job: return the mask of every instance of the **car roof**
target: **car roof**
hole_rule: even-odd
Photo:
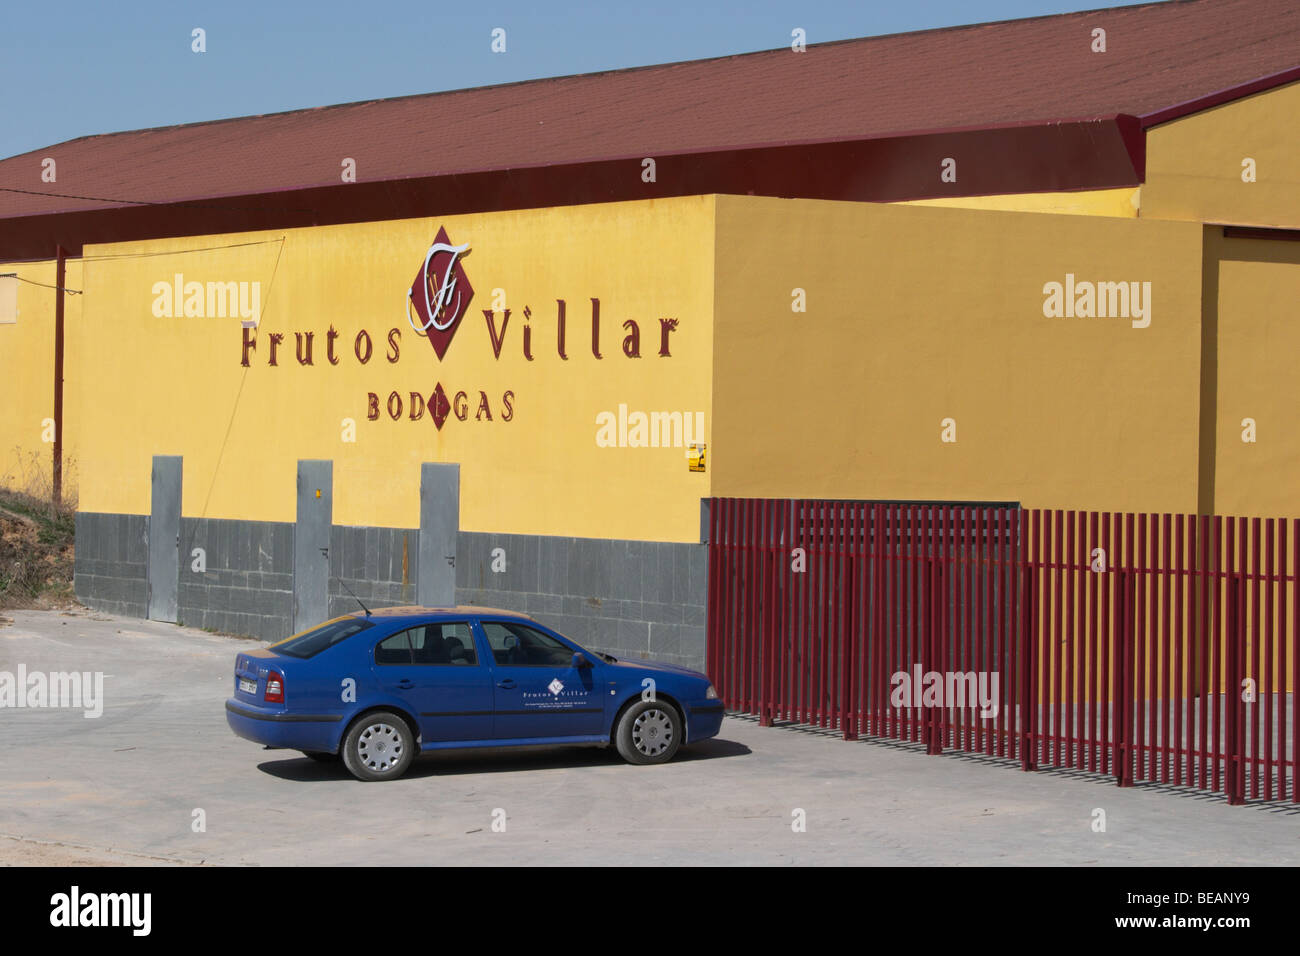
[[[475,605],[464,605],[437,607],[431,607],[411,605],[407,606],[373,608],[368,616],[362,609],[352,612],[351,616],[390,619],[454,619],[473,617],[508,618],[536,623],[532,617],[521,612],[493,608]]]

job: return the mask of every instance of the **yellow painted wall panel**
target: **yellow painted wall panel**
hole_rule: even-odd
[[[1300,517],[1300,387],[1297,383],[1297,363],[1300,359],[1300,243],[1230,240],[1223,244],[1225,258],[1219,263],[1218,388],[1216,441],[1215,510],[1219,514],[1255,517]]]
[[[1137,218],[1141,191],[1138,186],[1115,189],[957,197],[907,201],[899,204],[956,208],[980,209],[1114,217],[1119,218]]]
[[[1300,100],[1300,81],[1148,129],[1146,181],[1142,189],[1142,217],[1290,228],[1300,228]],[[1243,182],[1243,160],[1254,160],[1255,182]]]
[[[713,482],[716,495],[1021,501],[1027,507],[1195,511],[1197,490],[1201,229],[1193,225],[1073,216],[719,196]],[[1068,273],[1080,281],[1151,282],[1151,318],[1148,328],[1134,328],[1131,318],[1049,318],[1044,316],[1044,284],[1065,281]],[[792,289],[806,291],[807,313],[792,312]],[[957,442],[942,443],[941,422],[955,419]]]
[[[597,414],[642,411],[701,412],[707,432],[711,418],[713,198],[690,198],[533,210],[90,247],[86,266],[87,302],[70,360],[83,384],[72,407],[86,428],[83,510],[147,513],[151,454],[184,455],[184,515],[285,521],[294,519],[296,461],[308,457],[334,460],[334,521],[339,524],[418,527],[419,466],[424,460],[461,463],[461,526],[466,530],[660,540],[698,540],[699,498],[709,496],[709,475],[688,472],[684,448],[598,447]],[[461,262],[475,294],[442,360],[407,321],[406,296],[441,225],[452,243],[472,246]],[[155,318],[153,286],[180,273],[185,281],[260,282],[263,311],[247,369],[241,366],[243,331],[237,318]],[[440,383],[449,400],[466,391],[465,421],[451,414],[440,431],[426,411],[418,422],[409,420],[412,390],[427,399]],[[600,360],[592,353],[591,298],[600,299]],[[299,364],[295,334],[312,332],[313,365]],[[623,354],[628,320],[640,329],[640,358]],[[566,300],[566,359],[558,355],[558,299]],[[364,365],[353,350],[363,329],[373,350]],[[393,391],[401,396],[402,419],[391,420],[386,406]],[[661,357],[661,318],[678,320]],[[284,335],[274,368],[269,364],[272,333]],[[379,396],[379,420],[368,420],[370,391]],[[523,327],[531,329],[531,362],[523,353]],[[348,417],[355,422],[356,442],[343,441]],[[392,329],[398,329],[396,361],[389,361]],[[332,327],[336,366],[325,357]],[[238,248],[186,253],[178,250],[234,245]],[[500,289],[511,317],[493,305]]]
[[[0,458],[0,486],[47,498],[52,488],[53,448],[55,321],[56,295],[56,262],[48,261],[0,264],[0,273],[15,273],[25,281],[17,282],[17,321],[0,323]],[[65,415],[64,454],[64,501],[75,504],[77,499],[79,463],[77,423]],[[65,332],[79,324],[83,296],[68,293],[65,299]],[[82,289],[81,261],[70,258],[66,266],[66,289]]]

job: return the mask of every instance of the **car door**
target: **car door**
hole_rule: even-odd
[[[503,620],[480,620],[479,624],[493,659],[491,664],[495,715],[493,736],[498,739],[537,740],[601,735],[605,732],[604,711],[598,663],[590,660],[587,666],[575,668],[571,660],[576,650],[547,632],[518,622]]]
[[[401,700],[418,717],[423,744],[459,741],[489,740],[493,734],[493,690],[491,669],[479,653],[469,620],[424,623],[400,631],[377,643],[374,652],[374,670],[381,688]]]

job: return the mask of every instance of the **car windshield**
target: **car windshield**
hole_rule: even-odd
[[[373,626],[368,619],[354,617],[349,615],[331,620],[314,628],[303,631],[273,645],[269,648],[280,654],[302,658],[309,658],[334,645],[356,634]]]

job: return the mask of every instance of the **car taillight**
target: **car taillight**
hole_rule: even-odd
[[[272,671],[268,674],[264,696],[264,701],[269,702],[284,703],[284,682],[283,677],[279,672]]]

